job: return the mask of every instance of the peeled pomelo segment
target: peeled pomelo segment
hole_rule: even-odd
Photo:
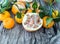
[[[28,2],[32,2],[34,0],[17,0],[17,1]]]
[[[27,15],[31,15],[29,16],[33,15],[34,16],[39,14],[35,13],[27,13],[24,17],[22,23],[22,24],[25,29],[25,30],[30,31],[35,31],[42,27],[43,21],[44,20],[40,19],[40,24],[38,24],[36,28],[33,27],[34,25],[31,27],[28,25],[23,24],[25,23],[27,19]],[[35,17],[35,19],[36,19],[36,18]]]

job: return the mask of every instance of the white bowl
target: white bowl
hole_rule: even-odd
[[[38,30],[42,27],[43,23],[43,20],[41,18],[40,21],[41,24],[36,28],[30,28],[25,25],[24,24],[24,23],[27,19],[27,14],[32,15],[40,15],[37,13],[29,13],[25,14],[25,15],[23,19],[22,24],[25,29],[25,30],[30,31],[34,31]]]

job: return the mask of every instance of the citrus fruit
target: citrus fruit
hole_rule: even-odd
[[[14,22],[13,18],[5,18],[7,19],[3,20],[3,24],[4,28],[9,29],[13,28],[14,26]]]
[[[17,15],[16,14],[17,12],[21,12],[20,9],[25,9],[25,4],[22,2],[17,2],[12,6],[12,10],[11,10],[13,14]],[[24,12],[24,10],[21,11]]]
[[[10,13],[8,11],[4,11],[4,12],[0,14],[0,21],[4,21],[3,20],[10,17]]]
[[[53,24],[54,26],[54,21],[51,22],[47,25],[46,26],[47,22],[46,19],[50,17],[46,16],[44,17],[43,18],[43,27],[46,28],[52,28]]]

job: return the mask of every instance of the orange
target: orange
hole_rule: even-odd
[[[18,18],[16,15],[15,18],[16,22],[20,24],[21,24],[24,16],[23,12],[21,15],[21,18]]]
[[[22,18],[17,18],[17,16],[15,16],[15,19],[17,23],[22,23]]]
[[[11,10],[13,14],[16,14],[17,12],[20,12],[20,10],[19,9],[21,8],[21,5],[23,9],[25,9],[25,3],[22,2],[17,2],[12,6],[12,10]],[[16,6],[16,5],[18,5]],[[18,7],[17,7],[18,6]],[[23,12],[24,12],[24,11]]]
[[[8,11],[4,11],[4,12],[0,14],[0,21],[4,21],[3,20],[10,17],[10,13]]]
[[[4,21],[2,20],[4,19],[3,14],[0,14],[0,21]]]
[[[11,18],[5,18],[7,19],[3,20],[3,24],[4,28],[9,29],[13,28],[14,26],[14,20]]]
[[[14,5],[12,7],[12,13],[15,14],[19,11],[17,7]]]
[[[53,20],[50,24],[49,23],[47,27],[46,23],[46,19],[49,17],[47,16],[45,16],[44,18],[43,16],[43,27],[47,28],[51,28],[54,24],[54,22]]]

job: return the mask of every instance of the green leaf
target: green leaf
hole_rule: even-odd
[[[55,0],[55,2],[60,3],[60,0]]]
[[[36,1],[35,1],[32,6],[34,10],[37,9],[38,5]]]
[[[40,6],[39,7],[40,10],[44,10],[44,7]]]
[[[45,15],[46,16],[44,12],[40,12],[42,13],[39,13],[39,15],[42,19]]]
[[[5,8],[1,8],[0,11],[0,13],[3,13],[5,10]]]
[[[24,9],[20,8],[19,10],[22,11],[27,9]]]
[[[8,5],[9,1],[8,0],[4,0],[4,3],[2,3],[2,7],[4,7]]]
[[[55,22],[60,22],[60,17],[53,19]]]
[[[49,25],[52,21],[54,19],[50,17],[46,19],[46,24],[48,27],[48,23]]]
[[[8,6],[3,7],[7,9],[6,10],[12,9],[11,8],[12,4],[11,6],[9,2],[7,5]]]
[[[10,9],[11,7],[12,6],[8,5],[5,7],[1,7],[0,9],[0,13],[2,13],[6,10]]]
[[[26,8],[30,8],[30,5],[27,1],[26,4]]]
[[[58,14],[58,17],[60,17],[60,11]]]
[[[17,12],[16,16],[18,17],[16,18],[21,18],[22,13]]]
[[[48,12],[49,13],[50,12],[43,10],[41,10],[43,11],[39,13],[39,15],[42,19],[44,16],[49,16]]]
[[[52,16],[52,11],[53,11],[52,7],[50,7],[49,12],[49,16]]]

